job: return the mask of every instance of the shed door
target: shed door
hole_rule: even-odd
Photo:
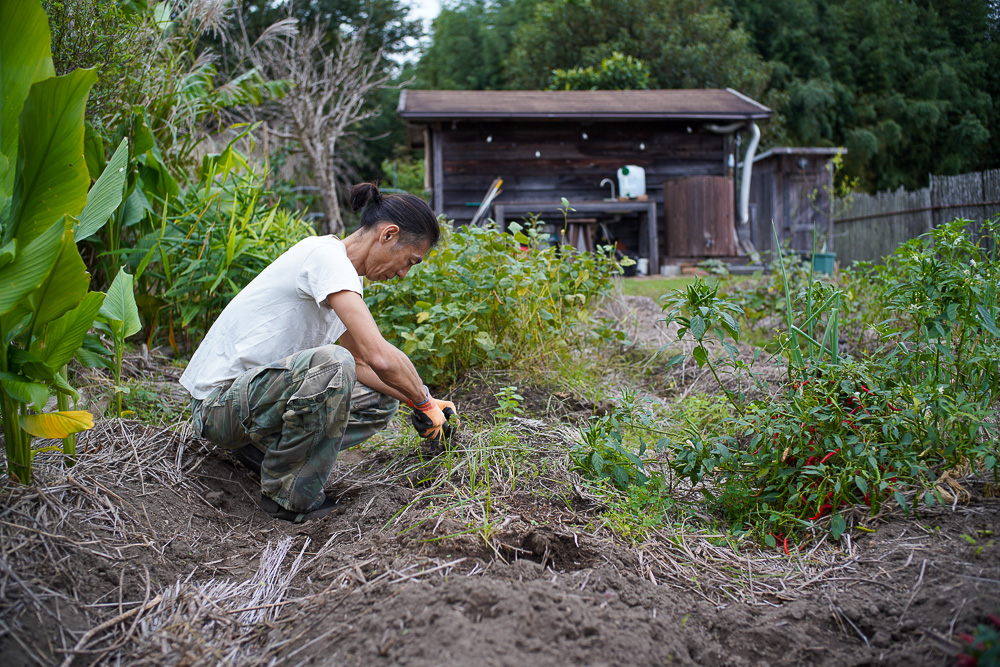
[[[694,258],[718,256],[734,256],[738,254],[734,221],[734,197],[732,180],[724,176],[696,176],[664,181],[664,195],[666,252],[669,257]]]

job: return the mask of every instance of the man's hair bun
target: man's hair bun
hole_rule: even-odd
[[[372,182],[368,183],[362,183],[352,186],[350,196],[351,209],[356,212],[361,210],[370,203],[377,203],[382,199],[382,195],[375,183]]]
[[[380,192],[376,183],[362,183],[352,186],[350,194],[351,208],[356,212],[361,211],[359,222],[361,229],[375,229],[380,222],[390,222],[397,225],[401,232],[400,236],[408,243],[427,241],[432,246],[437,243],[440,233],[437,218],[427,203],[422,199],[412,194],[401,192],[394,192],[384,195]]]

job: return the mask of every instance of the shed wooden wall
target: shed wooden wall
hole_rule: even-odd
[[[814,231],[819,234],[819,245],[823,243],[831,229],[829,192],[832,187],[832,176],[828,168],[831,155],[775,154],[753,164],[750,201],[754,211],[751,222],[751,238],[758,252],[769,253],[774,251],[772,220],[782,245],[788,239],[792,249],[802,252],[812,252]],[[799,159],[805,159],[805,167],[799,167]],[[833,238],[826,249],[833,251]]]
[[[700,123],[654,122],[585,122],[561,121],[462,121],[434,124],[431,131],[431,172],[434,176],[435,208],[458,223],[469,221],[494,178],[504,178],[502,201],[553,201],[565,196],[570,202],[600,200],[611,195],[608,187],[600,188],[600,181],[605,178],[614,180],[617,194],[617,169],[628,163],[645,168],[647,193],[659,205],[661,252],[664,248],[663,184],[665,180],[698,175],[725,175],[730,137],[699,130]]]

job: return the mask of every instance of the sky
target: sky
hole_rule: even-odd
[[[420,19],[423,23],[425,33],[429,33],[431,28],[431,22],[437,16],[440,11],[440,0],[407,0],[410,7],[410,19]],[[396,55],[392,58],[401,64],[407,62],[415,62],[419,56],[418,48],[419,44],[416,40],[406,40],[412,50],[407,54]],[[423,41],[426,43],[426,37]]]
[[[429,30],[431,20],[437,16],[440,10],[440,4],[439,0],[410,0],[411,12],[411,17],[420,19],[424,21],[425,30]]]

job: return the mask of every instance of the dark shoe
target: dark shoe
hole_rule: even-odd
[[[262,495],[260,503],[260,508],[266,513],[272,517],[285,520],[297,524],[312,520],[323,518],[333,512],[339,504],[338,500],[328,497],[326,497],[321,505],[316,509],[306,512],[299,512],[282,507],[277,502],[270,498]]]
[[[249,444],[237,449],[230,451],[234,458],[241,463],[244,467],[260,476],[264,454],[252,444]]]

